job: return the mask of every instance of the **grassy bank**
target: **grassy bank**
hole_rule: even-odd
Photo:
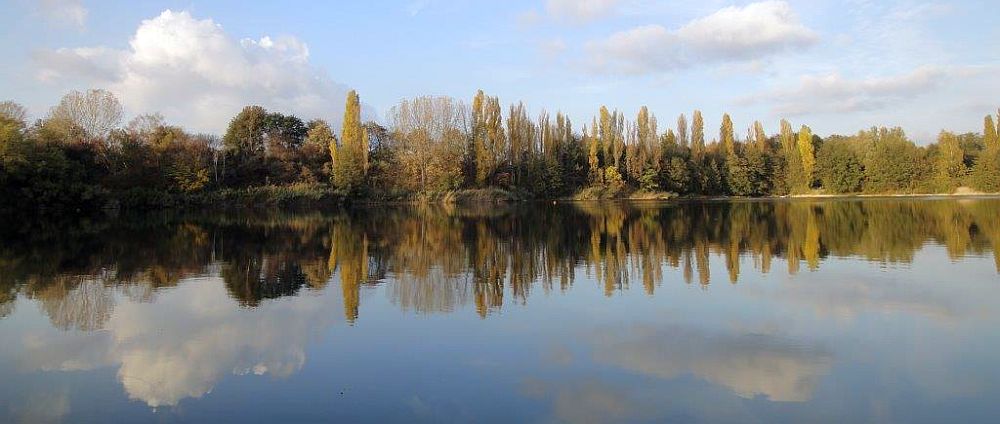
[[[370,204],[426,203],[456,204],[473,203],[503,203],[530,200],[531,196],[523,193],[496,188],[487,188],[483,189],[468,189],[411,193],[406,192],[368,193],[351,199],[347,202]]]
[[[675,193],[660,191],[632,190],[612,190],[604,186],[592,186],[583,189],[573,194],[569,199],[581,201],[586,200],[667,200],[678,197]]]
[[[494,188],[415,193],[367,193],[348,195],[327,185],[317,184],[298,184],[285,186],[266,186],[209,190],[193,193],[164,192],[146,189],[136,189],[100,194],[93,202],[74,206],[43,208],[39,213],[46,215],[97,213],[101,210],[146,211],[166,210],[301,209],[324,210],[350,204],[382,205],[424,203],[467,205],[491,205],[535,200],[592,201],[623,200],[643,201],[694,200],[715,200],[720,201],[738,199],[764,200],[769,199],[812,199],[954,197],[1000,196],[1000,193],[985,193],[962,188],[951,193],[862,193],[830,194],[818,190],[808,193],[780,196],[753,197],[681,195],[669,192],[634,190],[611,191],[604,187],[588,187],[568,197],[556,198],[537,198],[525,193]],[[32,209],[17,205],[6,205],[0,211],[4,215],[22,215]]]
[[[281,208],[318,207],[343,204],[346,198],[344,194],[326,185],[310,185],[303,184],[284,186],[265,186],[242,188],[229,188],[188,193],[165,192],[142,189],[134,189],[122,192],[109,194],[104,208],[109,209],[141,210],[199,208],[217,208],[221,209],[238,208],[254,209],[259,208]]]
[[[957,187],[953,192],[938,192],[886,193],[826,193],[822,190],[815,190],[808,193],[795,194],[785,197],[798,198],[866,198],[889,197],[966,197],[995,196],[1000,195],[1000,193],[994,193],[978,191],[968,187]]]

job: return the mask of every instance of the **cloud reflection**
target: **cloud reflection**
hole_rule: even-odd
[[[55,370],[87,370],[116,364],[120,366],[117,375],[130,399],[140,400],[151,407],[172,406],[187,398],[197,398],[209,392],[217,382],[227,374],[249,374],[287,377],[301,369],[306,359],[305,349],[308,342],[341,318],[339,298],[331,295],[329,290],[268,302],[252,309],[237,307],[218,279],[195,279],[160,295],[154,303],[123,302],[117,305],[104,331],[30,334],[24,337],[24,356],[20,362],[30,369]]]
[[[746,398],[765,396],[771,401],[800,402],[809,400],[819,379],[829,371],[833,356],[822,348],[801,345],[776,336],[761,334],[744,334],[712,333],[672,326],[661,328],[641,324],[621,334],[601,337],[596,341],[594,358],[597,362],[614,365],[640,374],[671,379],[687,374],[727,388],[739,396]]]

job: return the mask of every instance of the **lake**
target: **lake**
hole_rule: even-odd
[[[175,214],[43,222],[7,221],[0,233],[0,422],[735,422],[990,422],[1000,414],[1000,199],[891,199],[724,201],[659,203],[531,203],[511,205],[367,207],[341,211],[292,213]]]

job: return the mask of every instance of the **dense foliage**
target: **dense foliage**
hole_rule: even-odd
[[[465,189],[499,189],[525,197],[545,198],[571,196],[620,197],[639,191],[699,195],[764,196],[809,193],[949,193],[964,185],[983,192],[1000,192],[1000,144],[992,115],[985,118],[983,135],[941,132],[937,143],[917,147],[900,128],[874,128],[849,136],[818,137],[804,124],[795,132],[791,123],[782,119],[777,135],[768,135],[760,121],[753,122],[741,138],[728,114],[724,114],[717,138],[707,141],[704,120],[700,111],[678,117],[676,127],[660,131],[656,116],[643,106],[633,120],[604,106],[578,134],[568,116],[543,112],[534,120],[520,102],[503,111],[499,99],[478,91],[470,105],[449,97],[420,97],[401,101],[386,116],[387,127],[361,119],[361,99],[353,90],[348,96],[339,140],[330,124],[320,120],[310,121],[249,105],[232,119],[223,137],[194,134],[166,123],[160,114],[138,116],[122,128],[122,106],[112,94],[103,90],[70,93],[44,118],[29,126],[24,108],[12,102],[0,102],[0,190],[6,207],[79,208],[119,204],[123,206],[162,206],[206,192],[257,187],[307,187],[311,197],[323,190],[344,198],[393,199]]]

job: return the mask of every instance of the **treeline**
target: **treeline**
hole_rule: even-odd
[[[349,93],[339,137],[325,120],[307,121],[257,106],[248,106],[232,119],[223,137],[191,133],[169,124],[158,114],[138,116],[122,127],[122,105],[112,94],[101,89],[67,94],[47,116],[29,126],[24,108],[11,101],[0,103],[0,190],[6,205],[57,207],[101,206],[113,201],[128,206],[160,206],[210,193],[223,192],[272,195],[380,199],[406,198],[421,194],[479,188],[496,188],[534,198],[575,197],[620,197],[636,192],[712,195],[762,196],[810,193],[950,193],[962,185],[984,192],[1000,192],[1000,144],[992,114],[985,117],[983,134],[941,132],[936,143],[917,147],[900,128],[872,128],[850,136],[819,137],[807,126],[781,121],[776,134],[770,133],[756,120],[741,137],[728,114],[724,114],[716,137],[709,138],[701,111],[679,116],[674,127],[661,131],[656,117],[644,106],[633,119],[604,106],[578,133],[569,118],[561,113],[530,116],[522,102],[503,110],[498,99],[478,91],[470,105],[450,97],[420,97],[402,101],[390,110],[384,124],[362,121],[360,100],[356,92]]]

